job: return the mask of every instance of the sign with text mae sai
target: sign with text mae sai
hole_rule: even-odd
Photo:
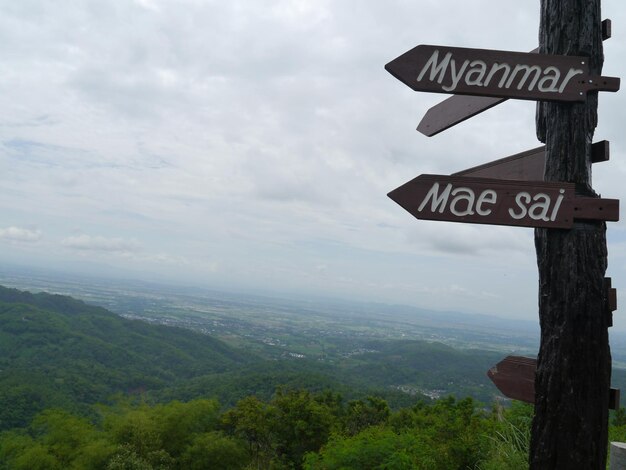
[[[570,183],[524,182],[471,177],[435,175],[425,175],[417,177],[389,193],[389,197],[418,219],[515,226],[557,228],[572,228],[575,219],[619,220],[619,204],[618,200],[581,197],[575,197],[575,185]]]
[[[590,76],[587,57],[565,56],[427,45],[419,45],[390,62],[385,67],[392,75],[414,90],[430,92],[486,96],[532,100],[585,101],[587,92],[593,90],[618,91],[620,82],[619,78]]]

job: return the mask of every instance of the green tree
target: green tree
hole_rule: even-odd
[[[123,445],[130,450],[125,455],[132,451],[144,459],[149,453],[162,449],[162,440],[160,435],[155,417],[149,406],[143,404],[135,409],[125,409],[106,414],[104,424],[106,430],[113,443],[121,446]]]
[[[107,439],[103,432],[99,436],[83,443],[76,454],[72,463],[72,469],[78,470],[89,469],[105,469],[112,456],[116,450],[116,446]]]
[[[34,445],[24,450],[22,454],[16,457],[12,462],[11,468],[15,470],[63,470],[67,467],[54,456],[47,447],[36,442]]]
[[[457,401],[453,398],[447,398],[437,402],[431,406],[421,404],[410,409],[391,414],[388,420],[382,421],[377,425],[363,427],[361,431],[354,435],[343,436],[335,434],[319,453],[307,453],[304,468],[308,470],[391,469],[442,470],[464,470],[475,467],[484,459],[489,445],[487,434],[491,429],[488,417],[476,409],[472,399]],[[385,407],[377,406],[381,411]]]
[[[353,435],[370,426],[381,424],[387,422],[391,412],[389,407],[386,401],[381,398],[369,396],[365,401],[361,400],[357,400],[349,402],[345,420],[345,427],[346,431],[349,435]]]
[[[276,409],[272,426],[275,437],[277,455],[281,460],[289,465],[293,464],[296,468],[300,468],[305,453],[318,450],[327,442],[336,421],[329,408],[325,403],[318,402],[312,394],[305,390],[293,390],[285,391],[279,388],[271,403]]]
[[[272,428],[277,411],[275,407],[264,403],[254,396],[249,396],[239,401],[236,406],[223,414],[221,418],[222,426],[230,433],[240,438],[247,443],[249,452],[253,459],[257,468],[266,468],[274,453],[273,431]]]
[[[62,465],[66,468],[70,468],[74,461],[81,452],[81,448],[88,442],[95,438],[97,432],[87,419],[73,415],[63,410],[51,409],[44,411],[35,417],[31,425],[31,431],[36,436],[38,441],[47,449],[50,454],[55,456]]]
[[[617,427],[626,425],[626,408],[622,407],[620,407],[614,412],[613,417],[611,423],[613,426],[617,426]]]
[[[115,446],[107,440],[104,434],[92,425],[84,418],[76,416],[61,410],[52,409],[44,411],[34,418],[28,430],[28,435],[24,432],[6,432],[0,436],[0,461],[8,462],[6,468],[33,468],[92,469],[103,469],[111,455],[115,452]]]
[[[417,443],[411,433],[396,434],[391,429],[378,426],[374,426],[365,429],[356,435],[345,437],[335,435],[319,453],[309,453],[305,458],[303,468],[307,470],[376,470],[380,469],[397,470],[415,470],[422,469],[427,470],[449,469],[445,467],[432,466],[433,462],[425,458],[422,466],[417,460],[419,453],[416,448]]]
[[[55,456],[50,453],[48,448],[37,441],[22,431],[10,431],[0,434],[0,468],[4,469],[25,470],[33,470],[62,469],[61,464]]]
[[[154,470],[154,468],[150,462],[146,459],[137,454],[137,452],[132,448],[128,446],[122,446],[114,456],[110,460],[105,470]]]
[[[214,431],[212,432],[196,435],[192,442],[186,449],[180,459],[180,468],[188,470],[237,470],[245,468],[248,464],[251,458],[245,446],[245,443],[226,436],[219,432]]]
[[[150,414],[154,417],[155,429],[159,436],[159,440],[162,444],[162,448],[170,455],[175,458],[182,454],[187,446],[193,439],[195,435],[215,430],[219,417],[219,405],[216,400],[199,399],[184,403],[175,401],[162,405],[157,405],[150,410]]]

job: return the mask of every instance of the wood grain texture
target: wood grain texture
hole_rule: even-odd
[[[535,229],[535,239],[539,276],[539,313],[541,329],[541,339],[535,385],[536,395],[530,454],[530,469],[561,469],[576,470],[605,469],[608,434],[608,417],[611,362],[608,335],[607,295],[604,277],[607,265],[606,228],[605,223],[578,223],[573,230]],[[586,103],[567,104],[542,102],[537,105],[537,135],[546,145],[545,181],[562,181],[576,184],[578,194],[590,197],[597,197],[591,186],[591,143],[597,122],[597,93],[589,93]],[[600,75],[603,61],[600,0],[541,0],[540,53],[585,56],[590,58],[590,73]]]

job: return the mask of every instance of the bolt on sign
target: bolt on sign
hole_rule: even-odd
[[[619,220],[619,200],[582,197],[575,197],[575,184],[569,183],[527,182],[468,177],[423,174],[392,191],[387,195],[393,200],[418,219],[486,224],[571,229],[575,219],[585,219],[615,221]]]
[[[419,45],[385,65],[385,69],[413,90],[431,92],[487,96],[530,100],[565,101],[585,101],[588,91],[619,91],[620,79],[612,77],[591,76],[589,72],[588,57],[566,56],[428,45]]]

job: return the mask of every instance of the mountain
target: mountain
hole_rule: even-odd
[[[307,329],[302,321],[282,330],[274,317],[277,311],[267,305],[260,310],[273,330],[261,330],[257,339],[252,333],[255,325],[240,321],[237,334],[224,335],[224,339],[232,338],[229,344],[210,335],[187,329],[124,318],[101,307],[96,307],[70,297],[45,293],[34,294],[0,286],[0,430],[23,426],[42,409],[56,407],[86,415],[93,413],[92,404],[109,402],[119,396],[134,396],[153,403],[204,397],[215,398],[224,406],[234,405],[239,399],[252,395],[268,400],[278,387],[305,388],[314,392],[328,390],[340,393],[348,400],[373,395],[386,399],[392,407],[409,406],[421,400],[453,394],[460,398],[470,395],[488,404],[497,392],[486,376],[486,371],[503,357],[501,352],[457,349],[437,342],[389,338],[373,339],[337,324],[338,329]],[[269,345],[262,341],[270,331],[277,344]],[[230,316],[237,317],[237,307],[233,304]],[[378,335],[382,327],[377,325],[373,331]],[[323,351],[319,354],[310,354],[306,350]]]
[[[0,287],[0,428],[12,427],[26,422],[39,410],[52,406],[69,408],[103,401],[115,393],[132,393],[163,388],[179,381],[202,375],[227,372],[253,362],[253,357],[209,336],[182,329],[149,324],[144,322],[124,319],[102,308],[91,306],[69,297],[42,293],[36,294]]]

